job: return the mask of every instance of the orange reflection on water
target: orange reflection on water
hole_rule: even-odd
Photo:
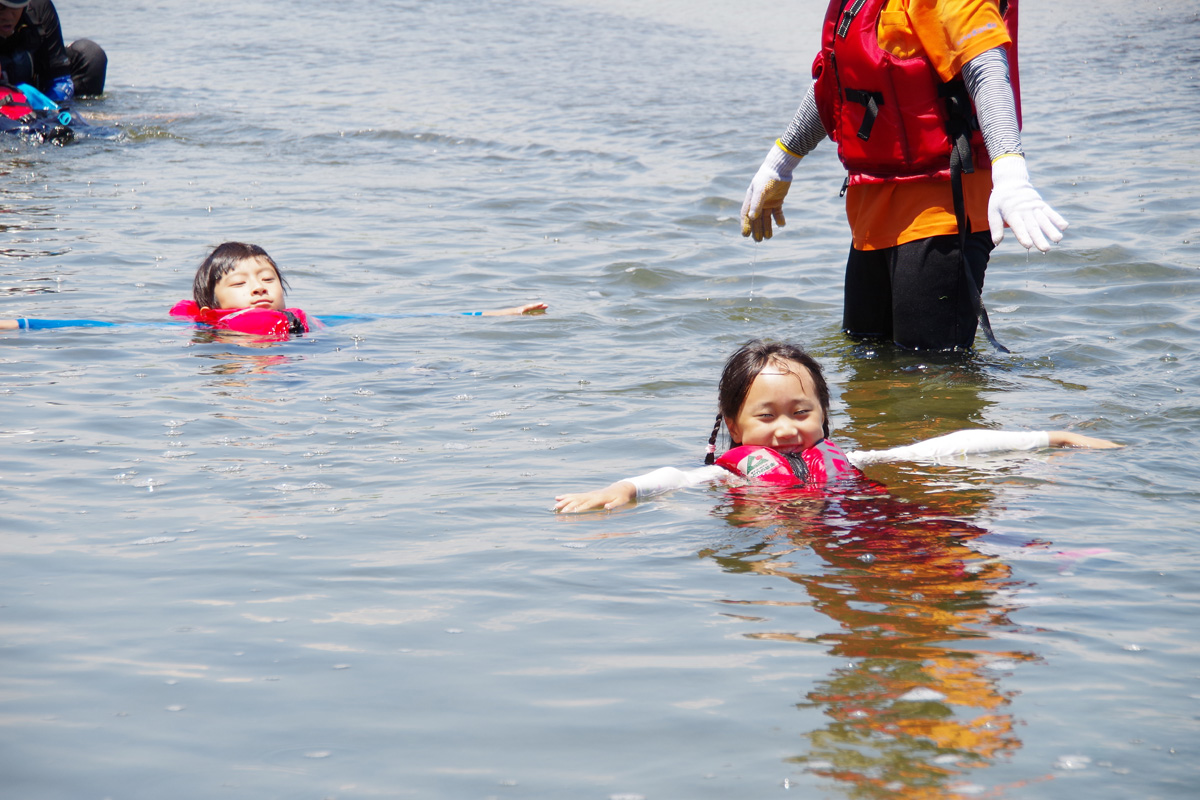
[[[802,586],[812,607],[836,624],[824,633],[761,629],[745,635],[757,639],[822,645],[842,663],[810,689],[798,707],[821,710],[828,720],[823,728],[806,733],[810,751],[788,760],[840,784],[848,796],[858,798],[952,798],[985,792],[984,787],[963,782],[967,774],[1009,757],[1022,745],[1007,709],[1012,697],[1000,684],[1005,666],[1037,659],[1033,653],[997,648],[997,639],[1018,627],[1009,619],[1015,582],[1006,563],[972,549],[971,542],[988,532],[972,522],[986,493],[939,494],[936,507],[902,500],[866,483],[847,494],[784,498],[764,492],[734,492],[731,504],[718,512],[737,527],[761,528],[763,535],[747,548],[704,552],[729,571],[773,575]],[[772,618],[757,617],[770,625],[786,618],[756,601],[736,601],[759,606]]]

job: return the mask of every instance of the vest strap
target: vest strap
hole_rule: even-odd
[[[843,0],[842,5],[843,10],[836,34],[843,39],[846,35],[854,19],[868,0],[855,0],[848,10],[845,8],[846,0]]]
[[[882,93],[847,88],[843,91],[847,101],[859,104],[865,107],[864,117],[857,132],[857,137],[864,141],[868,141],[879,111],[879,106],[884,105],[884,97]]]

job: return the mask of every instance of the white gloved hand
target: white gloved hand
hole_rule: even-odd
[[[1015,154],[1001,157],[992,164],[992,189],[988,206],[988,218],[993,244],[999,244],[1003,239],[1005,222],[1012,229],[1020,244],[1027,249],[1035,246],[1043,252],[1048,251],[1052,242],[1060,242],[1069,223],[1045,202],[1030,182],[1024,157]]]
[[[755,175],[746,193],[741,210],[742,236],[753,236],[756,242],[772,236],[772,218],[781,228],[786,224],[782,209],[782,202],[790,187],[792,171],[801,158],[785,151],[777,141]]]

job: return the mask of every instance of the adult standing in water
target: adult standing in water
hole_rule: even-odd
[[[822,47],[813,66],[813,81],[790,126],[769,153],[747,191],[741,214],[743,235],[759,240],[772,237],[772,222],[784,226],[782,206],[796,164],[828,134],[838,145],[838,153],[849,174],[843,189],[853,238],[845,276],[843,331],[855,337],[890,339],[903,348],[922,350],[966,350],[972,346],[979,321],[994,344],[980,294],[991,249],[1003,238],[1006,223],[1022,245],[1044,251],[1060,239],[1068,223],[1044,201],[1029,180],[1021,140],[1016,35],[1017,0],[831,0],[823,26]]]
[[[66,104],[78,96],[98,95],[103,92],[106,74],[107,56],[101,47],[89,39],[80,39],[65,48],[59,18],[51,0],[0,0],[0,67],[3,71],[3,81],[10,85],[25,83],[34,86],[57,103]]]

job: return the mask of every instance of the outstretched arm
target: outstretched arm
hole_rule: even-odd
[[[772,238],[772,219],[780,228],[786,224],[782,209],[783,201],[789,190],[793,170],[800,160],[819,144],[826,134],[818,113],[813,88],[811,84],[788,129],[770,150],[748,188],[741,210],[742,234],[747,237],[752,235],[755,241]]]
[[[996,47],[981,53],[963,66],[962,75],[975,106],[979,123],[992,164],[993,189],[989,199],[988,216],[993,242],[997,245],[1003,238],[1005,225],[1011,228],[1022,246],[1048,252],[1051,243],[1060,242],[1069,223],[1044,201],[1030,181],[1022,148],[1009,70],[1007,52],[1004,47]]]
[[[562,513],[572,513],[600,509],[611,510],[627,504],[678,489],[730,478],[732,474],[719,466],[711,465],[685,471],[671,467],[665,467],[631,478],[622,480],[600,490],[557,496],[555,510]]]
[[[1053,447],[1069,447],[1099,449],[1106,449],[1119,448],[1124,446],[1110,441],[1066,431],[1049,431],[1049,444]]]
[[[481,312],[481,316],[495,316],[537,314],[544,312],[548,307],[546,303],[538,302],[519,306],[502,309]]]
[[[559,513],[576,513],[600,509],[611,510],[634,502],[637,497],[637,488],[632,482],[622,480],[602,489],[579,493],[572,493],[556,496],[555,511]]]
[[[0,330],[15,330],[19,328],[18,320],[14,319],[0,319]]]
[[[1122,446],[1109,441],[1064,431],[1005,431],[974,429],[959,431],[912,444],[880,451],[855,451],[847,454],[848,459],[857,466],[875,463],[906,461],[936,462],[941,460],[979,454],[1042,449],[1048,447],[1112,448]]]

